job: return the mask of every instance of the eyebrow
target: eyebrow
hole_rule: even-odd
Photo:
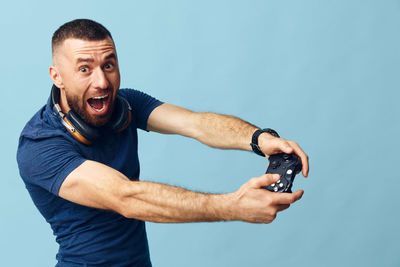
[[[77,64],[83,62],[91,62],[89,63],[94,62],[94,59],[90,58],[77,58],[76,62]]]
[[[104,58],[107,59],[112,59],[110,58],[115,59],[116,59],[116,57],[115,53],[112,53],[110,54]]]
[[[93,63],[94,61],[94,59],[92,58],[87,58],[79,57],[78,59],[77,57],[76,64],[82,63],[80,62],[84,62]],[[111,59],[116,59],[116,57],[115,53],[112,53],[108,55],[105,58],[106,60]]]

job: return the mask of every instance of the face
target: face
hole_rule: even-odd
[[[50,74],[56,86],[60,88],[60,106],[65,113],[72,109],[88,123],[99,128],[108,122],[112,114],[114,102],[120,83],[120,76],[116,52],[114,44],[111,38],[98,41],[89,41],[77,39],[68,39],[55,50],[53,56],[54,65],[50,67]]]

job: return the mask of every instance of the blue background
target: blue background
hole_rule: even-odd
[[[109,1],[14,1],[1,4],[0,17],[2,63],[0,67],[1,85],[0,126],[1,153],[0,208],[0,250],[2,266],[51,266],[55,264],[55,255],[58,248],[49,226],[35,208],[19,176],[15,158],[18,136],[27,120],[46,102],[51,84],[47,69],[51,64],[51,35],[60,25],[75,18],[91,18],[105,25],[112,33],[117,46],[122,77],[122,87],[131,87],[142,90],[164,101],[198,111],[209,111],[235,115],[262,127],[273,127],[285,138],[298,141],[310,157],[311,170],[309,179],[296,178],[295,189],[305,189],[304,198],[283,213],[270,225],[256,225],[239,222],[218,223],[166,224],[147,223],[153,266],[400,266],[399,161],[400,112],[399,108],[400,62],[400,1],[134,1],[117,3]],[[248,152],[215,150],[183,137],[140,132],[140,155],[143,179],[167,183],[207,192],[232,192],[249,179],[265,173],[267,160]]]

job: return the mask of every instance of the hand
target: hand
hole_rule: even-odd
[[[294,193],[274,193],[262,188],[276,182],[280,179],[279,174],[265,174],[260,177],[250,179],[247,183],[243,184],[238,191],[234,192],[233,195],[235,200],[233,204],[233,213],[235,217],[234,220],[239,220],[252,223],[271,223],[276,217],[277,213],[286,209],[289,208],[290,204],[295,202],[301,198],[304,192],[302,189]]]
[[[302,173],[304,177],[308,177],[309,167],[309,160],[307,155],[300,147],[296,142],[287,140],[280,138],[274,136],[268,133],[262,133],[259,137],[259,147],[261,151],[265,154],[268,159],[270,155],[280,153],[285,153],[290,154],[294,153],[299,156],[302,164]]]

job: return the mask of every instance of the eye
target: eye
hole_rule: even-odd
[[[112,69],[113,65],[114,64],[108,63],[104,65],[104,69],[108,70]]]
[[[80,72],[85,73],[89,71],[89,68],[85,66],[86,67],[82,67],[78,70],[80,70]]]

